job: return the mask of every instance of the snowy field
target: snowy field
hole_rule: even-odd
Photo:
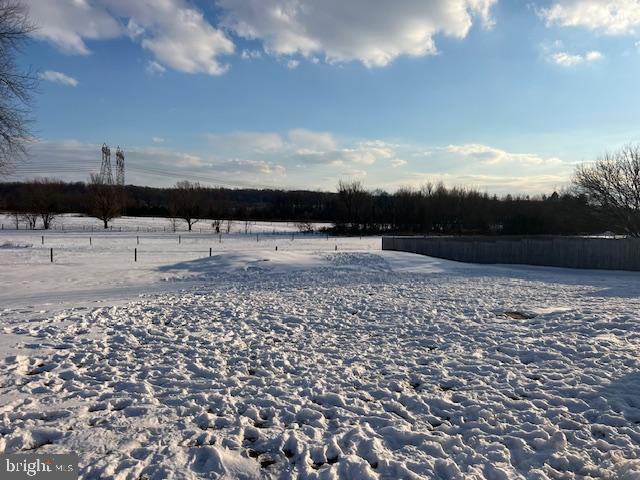
[[[137,217],[123,216],[109,222],[109,231],[142,233],[151,232],[173,232],[174,224],[170,219],[154,217]],[[272,222],[234,221],[228,222],[224,220],[221,224],[222,233],[242,234],[251,233],[273,234],[282,233],[298,233],[299,229],[294,222]],[[65,214],[56,217],[51,231],[88,232],[101,232],[104,228],[101,220],[78,214]],[[202,219],[193,225],[192,232],[203,233],[212,233],[214,228],[212,224],[213,219]],[[0,229],[16,229],[14,217],[0,213]],[[184,221],[179,220],[175,221],[175,230],[181,232],[188,231],[187,225]],[[330,223],[317,223],[311,223],[316,230],[331,227]],[[24,221],[19,221],[18,228],[24,230],[28,227]],[[37,226],[41,226],[40,220]],[[228,223],[230,225],[227,232]]]
[[[167,220],[144,220],[154,232],[136,232],[134,219],[122,219],[130,226],[122,232],[88,232],[81,222],[66,231],[42,232],[0,230],[0,452],[78,452],[82,478],[155,479],[294,479],[640,479],[640,273],[582,271],[537,267],[468,265],[402,253],[380,251],[380,238],[290,237],[293,228],[253,225],[253,235],[235,232],[219,237],[206,233],[160,233]]]

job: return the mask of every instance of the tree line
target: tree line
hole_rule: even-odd
[[[16,221],[30,228],[49,228],[51,220],[46,225],[39,221],[43,211],[50,218],[66,213],[80,213],[100,219],[106,229],[112,220],[122,215],[167,217],[184,221],[189,230],[198,222],[204,219],[227,220],[250,220],[312,222],[330,222],[333,218],[335,194],[327,192],[213,188],[203,186],[196,182],[181,181],[171,188],[160,188],[129,185],[122,187],[103,183],[98,176],[91,176],[90,181],[69,183],[50,178],[40,178],[25,182],[10,182],[0,183],[0,210],[11,215]]]
[[[80,213],[99,218],[106,229],[113,219],[123,214],[137,216],[160,216],[184,221],[189,229],[203,219],[238,220],[290,221],[305,225],[308,231],[311,222],[332,222],[337,233],[350,234],[396,233],[409,234],[571,234],[596,233],[609,229],[585,195],[567,192],[535,197],[506,195],[502,197],[464,188],[448,188],[442,184],[426,184],[420,188],[403,188],[392,194],[381,190],[368,191],[361,182],[340,182],[336,192],[209,188],[193,182],[181,181],[172,188],[157,188],[128,185],[124,187],[102,184],[96,176],[87,183],[66,183],[46,178],[17,183],[0,183],[0,209],[31,228],[49,228],[57,215],[64,213]]]
[[[401,188],[392,194],[382,190],[368,190],[360,181],[340,181],[336,192],[209,188],[196,182],[178,181],[172,189],[104,184],[98,175],[92,175],[88,183],[67,183],[45,178],[19,183],[0,183],[0,208],[31,228],[49,228],[57,215],[64,213],[83,213],[100,219],[107,229],[111,220],[123,214],[138,216],[160,216],[184,221],[190,231],[194,224],[204,219],[214,220],[213,226],[219,228],[221,220],[295,221],[305,230],[311,230],[311,222],[332,222],[337,233],[354,234],[396,233],[403,234],[558,234],[562,235],[595,234],[607,231],[640,237],[640,146],[629,145],[589,163],[576,167],[571,187],[563,192],[531,197],[507,195],[500,197],[469,188],[459,187],[450,188],[441,183],[426,183],[419,188]]]

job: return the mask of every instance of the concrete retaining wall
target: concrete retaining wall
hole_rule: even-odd
[[[499,237],[478,236],[474,237],[383,237],[382,244],[383,250],[392,250],[416,253],[446,259],[464,262],[494,264],[521,264],[591,269],[629,270],[640,271],[640,239],[632,238],[619,239],[568,237],[527,237],[511,236]]]

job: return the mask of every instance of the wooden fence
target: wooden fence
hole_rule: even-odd
[[[499,236],[493,237],[483,236],[471,237],[383,237],[382,244],[383,250],[392,250],[416,253],[446,259],[464,262],[491,264],[519,264],[591,269],[625,270],[640,271],[640,239],[634,238],[543,237]]]

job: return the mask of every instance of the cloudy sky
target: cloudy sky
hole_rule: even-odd
[[[100,166],[99,147],[103,142],[126,149],[127,183],[168,186],[181,179],[199,180],[209,185],[334,189],[339,178],[360,179],[369,187],[391,189],[441,180],[450,185],[468,185],[492,192],[547,193],[566,185],[574,166],[626,143],[640,141],[640,97],[637,86],[640,75],[640,0],[156,0],[26,0],[31,16],[39,26],[22,60],[37,71],[41,81],[34,108],[36,140],[31,144],[31,161],[17,170],[14,179],[46,174],[69,180],[83,180]]]

